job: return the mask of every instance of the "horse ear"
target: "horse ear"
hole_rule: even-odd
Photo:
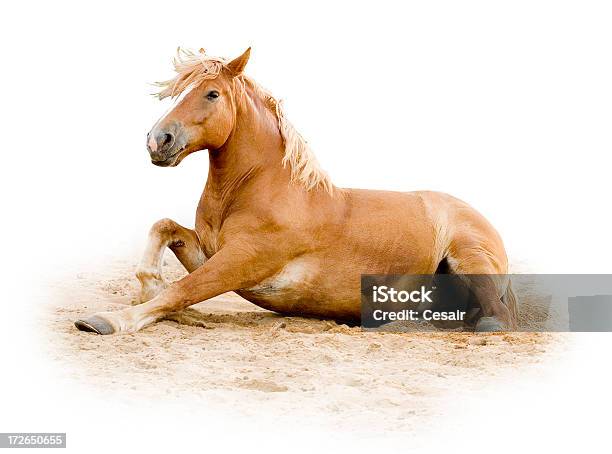
[[[233,76],[238,76],[242,73],[249,59],[250,55],[251,47],[249,47],[244,53],[230,62],[226,64],[227,68]]]

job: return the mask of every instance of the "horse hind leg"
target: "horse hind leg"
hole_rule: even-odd
[[[165,250],[169,248],[190,274],[205,262],[205,256],[200,245],[197,235],[194,230],[188,229],[169,219],[163,219],[158,221],[151,227],[146,248],[142,258],[137,268],[136,275],[141,285],[141,289],[139,297],[139,304],[150,300],[159,294],[167,285],[161,274],[161,265]]]
[[[510,308],[507,304],[510,283],[507,275],[501,273],[493,258],[483,251],[465,250],[455,256],[448,258],[448,263],[453,273],[461,274],[473,298],[480,308],[479,316],[475,326],[475,332],[491,332],[512,330],[516,328],[516,310],[514,304]]]

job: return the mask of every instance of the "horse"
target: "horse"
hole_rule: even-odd
[[[179,49],[173,61],[176,77],[159,84],[158,97],[176,100],[173,108],[155,123],[147,136],[146,144],[152,164],[162,167],[176,167],[191,153],[208,149],[209,161],[208,177],[196,211],[194,230],[166,218],[155,223],[150,230],[147,247],[135,273],[141,285],[139,303],[119,311],[101,312],[75,322],[77,329],[102,334],[133,333],[173,313],[231,290],[258,306],[284,315],[360,321],[360,276],[366,274],[432,274],[444,267],[449,273],[462,274],[469,284],[471,275],[507,275],[509,262],[500,235],[480,213],[464,202],[446,194],[432,191],[404,192],[338,188],[319,164],[307,142],[287,119],[281,102],[244,73],[251,48],[233,60],[210,56],[201,48],[199,52]],[[478,304],[474,331],[504,331],[516,328],[517,304],[509,278],[472,282],[470,289]],[[168,286],[162,277],[161,263],[165,249],[170,248],[189,274]]]

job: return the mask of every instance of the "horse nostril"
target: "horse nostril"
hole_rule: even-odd
[[[170,133],[163,133],[158,136],[158,140],[159,148],[162,149],[170,148],[174,142],[174,136]]]

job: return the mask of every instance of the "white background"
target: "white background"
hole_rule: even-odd
[[[82,264],[113,256],[128,257],[140,252],[150,224],[165,216],[190,226],[207,171],[206,151],[190,156],[176,169],[152,167],[144,146],[146,131],[171,104],[152,99],[150,82],[171,77],[170,58],[178,45],[207,49],[209,53],[232,57],[253,46],[247,72],[286,103],[291,120],[306,137],[337,185],[404,190],[429,189],[447,191],[471,203],[491,220],[503,236],[512,261],[524,261],[537,272],[610,272],[610,169],[612,105],[612,12],[608,3],[583,1],[443,2],[190,2],[22,2],[3,5],[1,28],[2,233],[3,242],[2,355],[0,431],[69,431],[74,452],[156,445],[159,449],[177,443],[215,451],[221,434],[234,440],[224,450],[305,450],[330,435],[276,432],[272,448],[265,429],[247,437],[236,436],[250,421],[225,421],[204,409],[125,407],[45,379],[45,362],[31,330],[40,283]],[[609,335],[575,337],[580,345],[544,383],[526,379],[511,391],[457,410],[456,426],[446,421],[426,446],[439,447],[442,439],[472,450],[596,445],[607,429],[605,404],[609,404]],[[330,446],[365,450],[383,441],[366,442],[338,434]],[[408,449],[403,440],[388,439],[383,443]],[[113,431],[112,443],[103,435]]]

